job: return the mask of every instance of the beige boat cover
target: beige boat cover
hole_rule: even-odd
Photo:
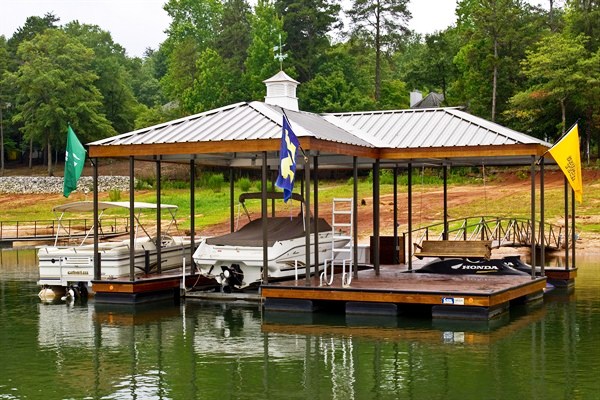
[[[259,218],[250,222],[235,232],[207,239],[206,243],[212,245],[251,247],[262,247],[263,243],[262,236],[262,219]],[[272,217],[267,219],[267,243],[269,248],[277,241],[281,241],[304,237],[305,233],[304,230],[302,217]],[[331,227],[323,218],[318,218],[318,232],[322,232],[331,231]],[[313,221],[311,218],[311,227]]]

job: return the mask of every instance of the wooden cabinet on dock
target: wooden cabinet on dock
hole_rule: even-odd
[[[394,236],[379,236],[379,258],[380,264],[405,264],[404,239],[401,235],[397,239],[398,243],[396,247],[394,244]],[[374,258],[375,238],[371,235],[370,240],[370,259],[372,264]]]

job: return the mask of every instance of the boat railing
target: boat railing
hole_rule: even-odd
[[[546,249],[556,250],[564,247],[564,227],[547,222],[543,224],[540,222],[536,225],[535,238],[532,237],[532,225],[531,220],[524,218],[485,216],[472,216],[448,221],[448,230],[444,233],[444,223],[440,222],[412,230],[412,241],[418,245],[424,240],[441,240],[445,237],[449,240],[491,240],[493,247],[497,248],[505,246],[530,246],[534,244],[541,247],[543,233],[543,242]],[[408,231],[402,235],[407,236]]]
[[[0,221],[0,241],[39,241],[55,239],[58,232],[66,238],[82,238],[88,233],[93,226],[93,219],[76,219],[48,220],[20,221]],[[129,217],[114,217],[112,218],[104,218],[100,221],[99,230],[100,238],[122,235],[129,232]]]

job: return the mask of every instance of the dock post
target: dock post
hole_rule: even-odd
[[[156,237],[156,244],[155,242],[156,250],[157,271],[158,275],[162,273],[162,223],[161,200],[161,163],[160,156],[158,156],[156,162],[156,197],[157,201],[156,222],[157,220],[156,228],[157,232]]]
[[[267,175],[268,171],[267,162],[267,152],[263,150],[262,154],[261,179],[261,207],[262,229],[263,257],[262,280],[263,285],[268,283],[268,248],[267,241],[268,237],[267,220]]]
[[[190,182],[191,180],[190,189],[190,252],[190,259],[193,260],[193,256],[195,249],[195,183],[196,177],[195,164],[195,160],[193,157],[190,161]],[[196,271],[195,268],[191,268],[190,275],[194,276]],[[192,260],[192,266],[194,265]]]
[[[531,220],[530,227],[531,231],[530,235],[531,241],[531,268],[532,266],[531,275],[532,279],[535,279],[536,261],[536,231],[535,227],[536,223],[535,190],[535,155],[531,155],[531,165],[530,169],[531,181]]]
[[[358,279],[358,268],[356,267],[358,263],[358,169],[357,156],[353,156],[353,208],[352,212],[353,224],[353,230],[352,234],[353,238],[353,258],[355,265],[354,272],[353,270],[354,279]]]
[[[407,257],[408,271],[412,270],[412,245],[413,247],[412,238],[412,163],[409,162],[407,167],[408,179],[407,185],[408,187],[408,206],[407,204],[408,212],[407,218],[408,222],[408,236]]]
[[[576,243],[575,220],[575,212],[576,208],[575,203],[575,192],[572,188],[571,191],[571,216],[572,220],[571,227],[571,246],[572,255],[571,253],[572,264],[573,268],[576,268]]]
[[[545,241],[545,229],[544,225],[545,221],[545,199],[544,195],[545,193],[544,184],[544,176],[545,172],[544,167],[544,159],[543,156],[540,160],[540,237],[541,241],[540,246],[541,250],[540,255],[540,275],[545,277],[545,252],[546,248]]]
[[[372,260],[376,276],[379,276],[380,272],[380,203],[380,181],[379,177],[380,169],[380,160],[376,159],[373,165],[373,231],[374,241],[373,243],[374,247],[373,252],[374,260]]]
[[[149,274],[150,270],[150,254],[149,250],[145,250],[144,253],[144,268],[145,274]]]
[[[101,276],[101,265],[99,249],[99,227],[98,204],[98,159],[94,157],[93,166],[93,222],[94,226],[93,233],[94,238],[93,239],[93,251],[96,256],[94,260],[94,280],[100,280]],[[53,234],[54,232],[54,222],[53,224]]]
[[[305,212],[304,216],[305,220],[304,227],[305,225],[305,265],[306,285],[310,286],[311,271],[310,264],[310,234],[311,236],[310,227],[310,168],[310,151],[305,156],[304,162],[305,167],[304,170],[305,186],[304,184],[305,194],[304,198],[305,204]],[[318,276],[317,270],[318,266],[315,266],[315,276]]]
[[[313,208],[314,212],[313,219],[313,227],[314,240],[313,244],[314,250],[314,254],[315,276],[319,275],[318,268],[319,270],[319,240],[318,221],[319,217],[318,202],[318,157],[316,154],[313,158]]]
[[[135,211],[134,206],[135,200],[134,169],[134,157],[130,155],[129,160],[129,192],[130,190],[129,197],[130,206],[129,215],[130,220],[129,245],[129,251],[130,261],[129,259],[130,273],[129,280],[134,282],[135,278],[135,232],[136,230],[134,225],[135,223]]]

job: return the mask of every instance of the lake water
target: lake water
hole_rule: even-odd
[[[177,304],[157,304],[133,307],[100,306],[93,302],[44,304],[37,298],[37,261],[33,250],[2,250],[0,256],[0,399],[409,399],[600,399],[600,262],[578,256],[579,271],[574,292],[553,290],[538,307],[513,307],[505,318],[487,323],[434,321],[428,318],[407,318],[346,317],[342,315],[264,314],[259,306],[209,304],[190,300]]]

